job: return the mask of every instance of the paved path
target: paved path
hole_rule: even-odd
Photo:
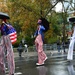
[[[57,50],[48,50],[44,52],[48,55],[50,55],[61,54],[65,54],[64,53],[62,49],[60,53],[59,54]],[[24,57],[28,57],[29,55],[29,57],[33,56],[37,56],[37,52],[33,51],[35,52],[23,52],[22,55]],[[17,51],[16,53],[15,51],[14,56],[17,57],[19,56]],[[66,55],[68,50],[66,48],[66,53],[65,53]]]
[[[48,59],[45,63],[45,65],[43,66],[36,66],[37,59],[36,56],[37,56],[37,52],[25,52],[27,53],[23,52],[22,56],[23,58],[19,59],[18,56],[19,58],[18,53],[19,52],[14,53],[15,57],[16,66],[16,70],[15,75],[48,75],[46,74],[50,75],[61,75],[59,74],[64,75],[69,75],[67,67],[69,66],[70,68],[71,70],[71,67],[72,66],[72,68],[73,66],[75,70],[75,63],[74,65],[75,60],[73,60],[73,64],[71,66],[70,66],[69,64],[68,66],[68,63],[65,57],[64,59],[64,56],[67,56],[67,51],[68,51],[67,49],[65,54],[62,50],[59,54],[57,50],[48,50],[50,51],[45,51],[45,52],[49,58]],[[8,71],[6,68],[6,75],[8,75]],[[25,57],[33,57],[31,58],[24,58]],[[74,54],[75,56],[75,51]],[[59,57],[60,57],[61,57],[60,59]],[[62,58],[63,57],[63,60]],[[58,71],[58,74],[57,73]]]
[[[56,57],[60,57],[67,56],[68,49],[66,49],[66,53],[65,54],[63,50],[62,49],[60,53],[56,50],[51,50],[45,51],[46,55],[51,58]],[[22,57],[33,57],[37,56],[37,52],[23,52],[22,55]],[[14,55],[15,57],[19,57],[18,52],[15,52]],[[75,50],[73,54],[75,55]]]

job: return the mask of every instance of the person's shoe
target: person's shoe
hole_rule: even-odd
[[[47,56],[44,60],[44,63],[48,58]]]
[[[37,63],[35,64],[39,66],[44,64],[45,63],[38,64],[40,63]]]

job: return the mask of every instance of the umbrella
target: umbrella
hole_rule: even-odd
[[[41,18],[43,26],[45,27],[45,33],[48,29],[49,31],[49,21],[48,23],[47,19],[43,18]]]
[[[70,19],[69,17],[69,21],[73,23],[75,22],[75,17],[71,17]]]
[[[6,13],[0,12],[0,19],[10,19],[9,15]]]

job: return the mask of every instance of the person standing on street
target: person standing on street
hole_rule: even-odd
[[[69,60],[73,60],[73,52],[75,40],[75,21],[73,24],[73,29],[72,33],[73,33],[70,41],[68,53],[67,58]]]
[[[15,69],[14,55],[11,41],[9,36],[7,32],[8,32],[8,28],[12,28],[11,27],[6,25],[7,23],[5,18],[4,20],[3,18],[2,23],[0,27],[1,33],[0,47],[0,68],[2,71],[1,70],[2,74],[0,75],[6,75],[5,72],[6,65],[5,65],[6,63],[5,58],[7,61],[8,65],[9,75],[14,75]]]
[[[59,53],[61,48],[60,46],[61,46],[60,42],[60,38],[57,42],[57,48]]]
[[[23,47],[22,43],[21,41],[17,49],[17,50],[19,54],[19,57],[22,57]]]
[[[43,65],[45,61],[47,58],[47,57],[44,51],[43,52],[43,47],[44,35],[44,31],[45,29],[43,25],[42,24],[42,20],[40,19],[39,18],[38,23],[37,31],[36,31],[34,36],[36,37],[35,40],[35,44],[38,54],[38,63],[35,64],[38,65]]]

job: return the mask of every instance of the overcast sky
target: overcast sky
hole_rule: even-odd
[[[55,6],[56,8],[56,12],[61,12],[62,10],[62,5],[63,4],[59,3]]]
[[[56,8],[56,12],[61,12],[62,10],[62,3],[60,2],[55,6]],[[65,8],[68,7],[69,4],[69,9],[73,7],[74,7],[75,0],[73,0],[73,2],[70,6],[69,2],[65,2],[64,4]],[[71,5],[72,5],[72,6],[71,7]]]

